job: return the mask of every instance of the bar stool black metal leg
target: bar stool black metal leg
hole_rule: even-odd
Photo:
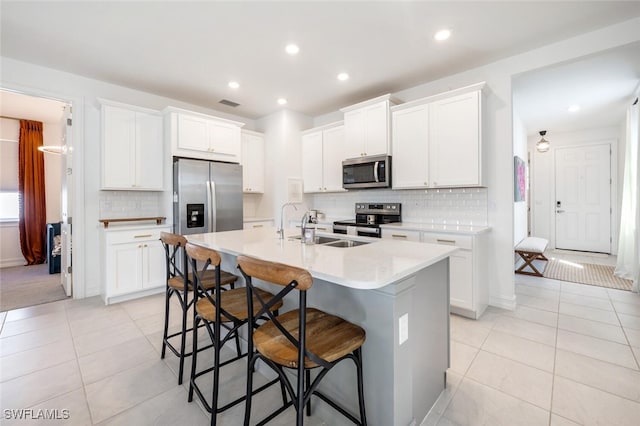
[[[360,412],[360,416],[361,424],[364,426],[367,424],[365,410],[364,393],[363,378],[362,357],[361,348],[359,348],[354,351],[356,362],[358,389],[358,399]]]
[[[197,348],[198,342],[197,330],[200,319],[197,315],[194,315],[193,332],[192,364],[191,368],[190,383],[188,397],[188,402],[192,402],[193,400],[194,384],[196,373],[197,356],[198,352]]]
[[[306,389],[309,389],[311,385],[311,371],[307,369],[305,372],[306,378]],[[309,398],[306,405],[306,415],[309,416],[311,415],[311,398]]]
[[[168,330],[169,314],[170,298],[172,294],[171,290],[167,289],[165,292],[165,317],[164,324],[163,339],[161,353],[161,359],[164,359],[165,357],[167,342]]]
[[[218,319],[214,324],[214,333],[215,337],[214,344],[214,367],[213,374],[214,372],[213,392],[211,406],[211,426],[215,426],[218,410],[219,379],[220,367],[220,352],[221,348],[220,346],[221,338],[220,334],[221,330],[219,315],[221,314],[217,311]],[[211,336],[213,341],[213,336]]]
[[[183,376],[185,353],[186,340],[187,318],[187,313],[188,307],[187,302],[189,293],[185,292],[182,299],[180,296],[178,297],[181,303],[182,311],[182,328],[181,341],[179,361],[179,371],[178,384],[181,385],[183,381]]]

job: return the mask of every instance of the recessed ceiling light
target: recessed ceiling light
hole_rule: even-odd
[[[240,86],[238,82],[234,81],[230,81],[227,86],[233,89],[237,89]]]
[[[576,112],[580,110],[580,106],[575,104],[570,106],[569,105],[568,111],[572,113]]]
[[[435,33],[434,38],[438,41],[443,41],[449,39],[451,35],[451,31],[448,29],[443,29]]]
[[[285,49],[288,54],[291,55],[296,55],[299,51],[299,47],[295,44],[288,44]]]
[[[349,75],[347,73],[343,72],[343,73],[338,74],[337,79],[341,81],[345,81],[349,79]]]
[[[287,100],[284,98],[278,98],[277,102],[278,102],[279,105],[283,105],[287,104]]]

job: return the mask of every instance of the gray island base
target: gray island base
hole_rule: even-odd
[[[308,269],[314,278],[314,285],[308,292],[308,305],[342,317],[364,328],[367,334],[363,350],[363,362],[366,408],[368,424],[378,426],[420,424],[444,389],[446,371],[449,365],[449,256],[456,248],[431,244],[348,237],[371,243],[354,247],[341,248],[319,245],[304,245],[300,241],[287,238],[279,240],[274,228],[265,228],[186,236],[190,242],[215,249],[222,254],[223,270],[236,271],[236,256],[241,254]],[[323,379],[320,388],[354,414],[358,412],[355,368],[352,362],[342,361]],[[332,419],[339,418],[348,422],[320,399],[312,398],[312,412],[330,425]],[[292,308],[285,299],[284,312]],[[286,235],[295,236],[295,230],[289,230]],[[269,289],[269,284],[261,283],[262,288]],[[346,237],[328,234],[333,237]]]

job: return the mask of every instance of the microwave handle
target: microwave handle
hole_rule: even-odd
[[[374,179],[376,183],[379,182],[378,170],[379,166],[379,161],[376,161],[374,164]]]

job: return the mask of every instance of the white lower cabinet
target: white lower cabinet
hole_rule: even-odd
[[[489,289],[487,279],[486,235],[482,233],[473,235],[428,232],[424,231],[387,228],[382,227],[382,238],[409,241],[455,246],[460,249],[451,255],[449,259],[450,281],[450,304],[451,312],[471,318],[476,319],[480,317],[488,305],[489,295]]]
[[[464,235],[422,232],[422,242],[454,246],[460,249],[450,256],[450,302],[451,312],[475,319],[480,317],[488,305],[489,297],[489,288],[487,280],[486,234]]]
[[[170,232],[170,226],[134,227],[107,229],[103,230],[102,297],[106,304],[117,302],[144,296],[162,291],[165,287],[165,256],[163,246],[159,239],[161,232]]]

